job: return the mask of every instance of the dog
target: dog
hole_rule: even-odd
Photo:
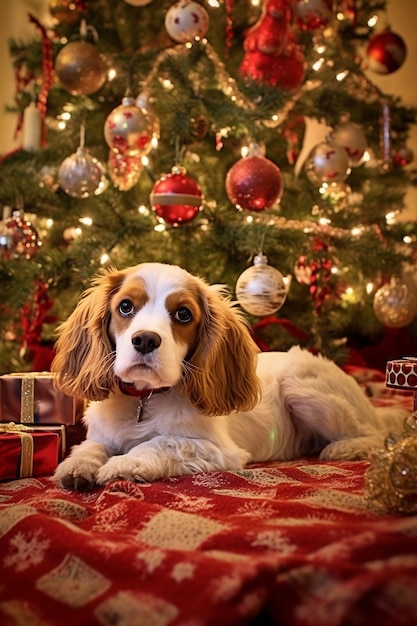
[[[169,477],[199,472],[239,470],[249,463],[276,460],[286,461],[314,454],[326,459],[366,459],[372,447],[381,445],[390,428],[397,428],[404,418],[404,412],[387,415],[373,407],[356,381],[330,360],[295,346],[287,352],[259,352],[243,314],[221,286],[208,285],[204,280],[177,266],[161,263],[144,263],[124,270],[104,270],[81,297],[74,311],[59,328],[52,370],[59,387],[66,393],[89,401],[83,420],[87,428],[86,438],[57,467],[53,478],[61,487],[80,490],[118,479],[149,482]]]

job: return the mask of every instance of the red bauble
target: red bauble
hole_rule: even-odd
[[[155,184],[150,196],[150,200],[152,207],[156,214],[166,222],[174,226],[191,221],[198,213],[202,208],[202,192],[196,181],[187,175],[185,169],[179,166],[172,167],[171,173],[163,175]]]
[[[368,64],[368,67],[373,71],[380,74],[389,74],[394,72],[401,67],[405,59],[407,52],[406,46],[402,38],[398,35],[387,30],[372,37],[368,44],[366,52]]]
[[[225,183],[227,195],[232,203],[239,209],[257,211],[262,211],[270,208],[281,199],[283,191],[283,180],[281,172],[277,165],[265,157],[257,155],[242,158],[231,167],[227,174]]]

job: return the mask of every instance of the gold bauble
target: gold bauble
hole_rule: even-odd
[[[68,43],[58,54],[55,61],[55,71],[63,88],[74,95],[89,95],[98,91],[103,85],[107,76],[107,64],[105,59],[94,44],[81,40]]]

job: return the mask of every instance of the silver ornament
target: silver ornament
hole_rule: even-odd
[[[58,174],[58,179],[61,186],[65,192],[74,197],[81,198],[86,198],[92,195],[99,195],[104,191],[107,185],[104,168],[102,164],[83,147],[79,147],[76,152],[65,159],[61,165]]]

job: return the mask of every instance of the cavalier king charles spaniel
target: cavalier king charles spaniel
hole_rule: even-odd
[[[247,463],[273,460],[289,460],[308,455],[319,455],[323,459],[357,459],[367,457],[372,446],[381,445],[389,429],[400,426],[405,412],[386,414],[387,409],[374,409],[355,380],[326,358],[295,347],[286,352],[259,353],[246,322],[219,286],[212,286],[177,266],[159,263],[144,263],[121,271],[111,270],[102,273],[82,296],[74,312],[60,327],[53,367],[58,385],[64,392],[90,401],[83,418],[87,431],[86,440],[76,446],[56,470],[55,480],[65,488],[83,489],[117,479],[148,481],[190,473],[242,469]]]

